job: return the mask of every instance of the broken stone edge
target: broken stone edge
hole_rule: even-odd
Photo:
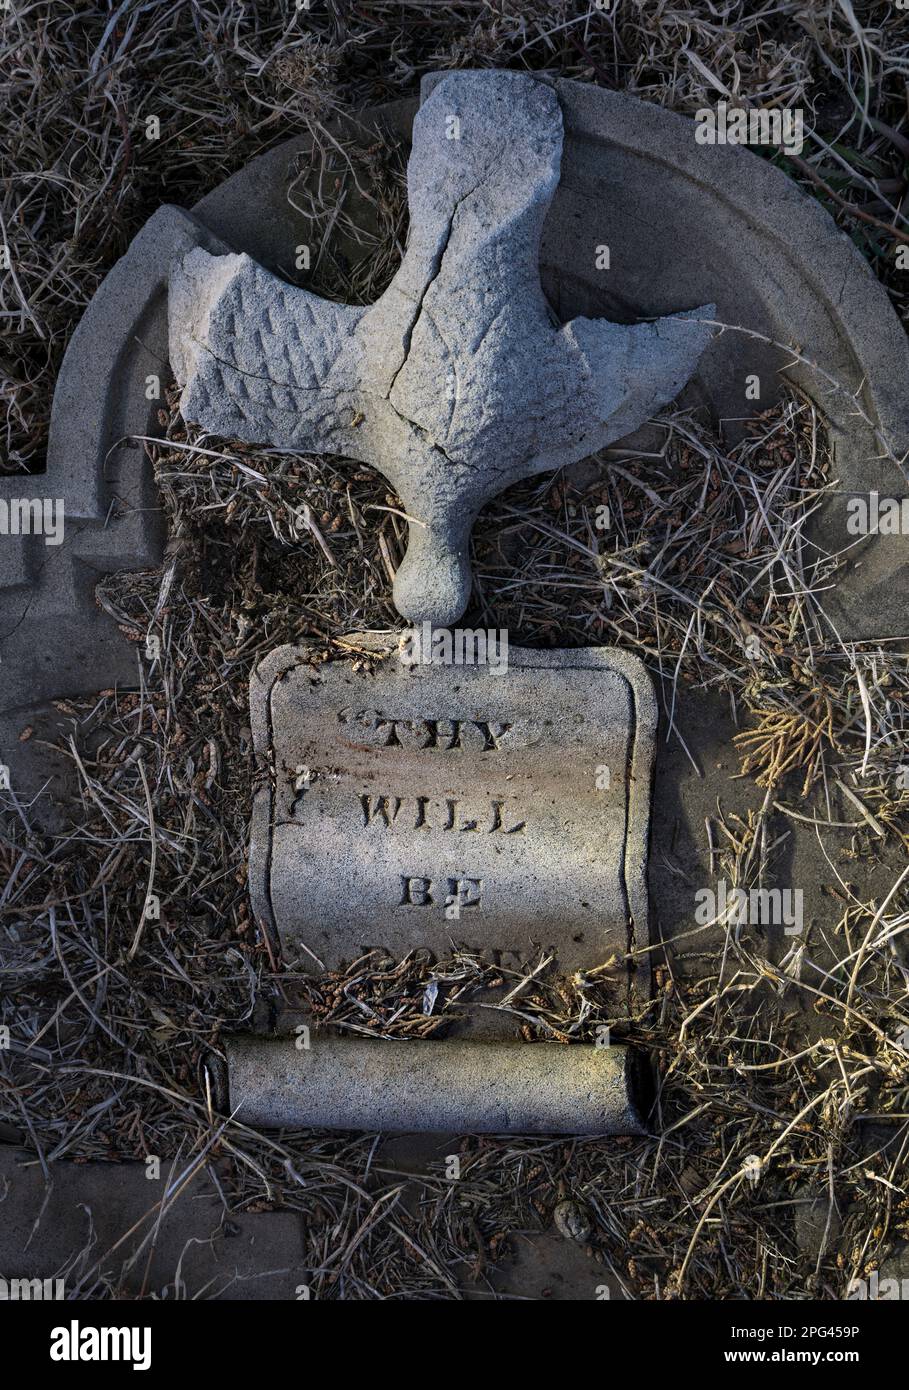
[[[786,317],[798,321],[797,301],[805,284],[841,326],[857,363],[859,383],[885,440],[897,459],[909,457],[909,342],[886,291],[860,252],[820,203],[803,192],[786,174],[744,146],[698,146],[692,119],[621,93],[567,79],[553,79],[538,73],[537,79],[554,87],[560,99],[567,143],[570,138],[610,145],[680,173],[735,214],[754,233],[774,243],[787,293],[784,299]],[[834,422],[851,445],[868,428],[849,414],[847,397],[843,397]],[[840,470],[854,481],[845,485],[862,489],[861,470],[874,458],[873,451],[863,459],[842,459]],[[443,71],[425,75],[421,82],[421,102],[447,74]],[[819,379],[806,367],[793,373],[806,387]],[[820,241],[826,254],[813,253]]]
[[[644,663],[630,652],[608,647],[543,650],[509,647],[509,664],[522,669],[614,670],[627,681],[633,707],[634,739],[630,754],[629,780],[639,793],[626,798],[626,844],[623,858],[625,892],[629,910],[627,952],[642,952],[627,975],[627,1009],[630,1017],[646,1006],[650,996],[649,917],[647,866],[653,762],[658,715],[656,696]],[[299,665],[319,665],[311,662],[306,644],[286,645],[271,651],[254,670],[250,682],[250,712],[258,786],[252,802],[248,878],[253,917],[265,933],[274,952],[280,950],[280,940],[272,908],[269,885],[272,855],[273,769],[268,756],[272,738],[271,697],[273,686]],[[401,638],[398,631],[379,631],[347,636],[358,651],[369,649],[385,660],[395,658]],[[633,855],[634,846],[644,846],[644,856],[639,862]]]
[[[0,591],[3,619],[0,629],[0,761],[10,766],[13,784],[26,795],[38,791],[42,771],[32,745],[20,743],[17,731],[55,698],[77,695],[136,680],[136,653],[94,598],[100,574],[153,568],[161,563],[164,527],[160,498],[142,445],[130,437],[154,435],[161,402],[145,398],[145,376],[155,372],[164,386],[169,376],[164,327],[168,271],[173,258],[199,246],[218,253],[229,249],[190,213],[165,205],[150,218],[100,284],[71,338],[55,385],[45,472],[0,478],[0,498],[48,498],[63,501],[64,535],[61,545],[46,548],[40,535],[6,536],[0,549]]]

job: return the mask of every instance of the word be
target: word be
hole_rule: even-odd
[[[483,884],[481,879],[448,877],[444,881],[444,893],[439,883],[430,878],[402,876],[402,895],[399,906],[415,906],[422,907],[433,906],[441,896],[447,905],[455,904],[464,908],[480,905]]]

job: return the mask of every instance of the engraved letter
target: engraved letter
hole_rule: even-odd
[[[399,905],[408,905],[425,906],[432,905],[433,900],[431,894],[432,880],[428,878],[402,876],[402,897]],[[450,884],[456,880],[449,880]]]
[[[401,806],[401,799],[384,796],[375,797],[375,803],[369,795],[360,795],[360,800],[364,816],[363,826],[368,826],[379,817],[388,829],[396,818]],[[393,802],[392,810],[389,817],[389,802]]]

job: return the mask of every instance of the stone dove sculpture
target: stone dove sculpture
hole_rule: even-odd
[[[441,80],[416,116],[407,178],[411,221],[407,251],[393,280],[374,306],[357,307],[331,302],[282,281],[244,255],[189,252],[171,271],[169,291],[170,349],[185,418],[216,434],[293,451],[336,453],[374,466],[394,485],[409,519],[409,546],[394,581],[394,602],[412,623],[454,624],[470,597],[469,539],[474,519],[487,500],[525,476],[573,463],[633,431],[680,391],[710,337],[714,306],[631,326],[582,317],[560,326],[543,294],[537,270],[542,224],[559,179],[564,124],[554,89],[530,76],[509,72],[453,73]]]

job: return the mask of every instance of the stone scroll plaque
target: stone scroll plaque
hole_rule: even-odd
[[[304,648],[284,647],[267,656],[252,681],[251,705],[256,754],[269,779],[255,797],[249,877],[256,915],[304,970],[335,969],[377,946],[399,959],[418,946],[444,957],[456,943],[480,949],[507,963],[530,959],[538,946],[553,953],[561,973],[612,963],[625,978],[628,1011],[647,993],[647,954],[630,957],[648,944],[645,869],[655,714],[651,684],[637,658],[605,649],[541,652],[511,648],[506,672],[487,666],[444,667],[404,662],[393,637],[385,637],[371,660],[310,663]],[[353,650],[368,639],[348,638]]]

